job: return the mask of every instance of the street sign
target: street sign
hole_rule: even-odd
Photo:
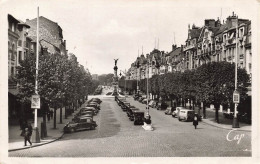
[[[235,103],[239,103],[240,101],[240,96],[239,92],[235,90],[233,94],[233,102]]]
[[[40,109],[40,96],[38,95],[32,95],[31,102],[31,108],[34,109]]]

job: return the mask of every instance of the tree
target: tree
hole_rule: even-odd
[[[205,64],[201,66],[197,69],[195,73],[196,81],[196,85],[195,87],[197,95],[197,98],[205,103],[210,104],[214,104],[216,110],[215,118],[217,122],[219,122],[218,115],[219,104],[224,104],[231,103],[232,101],[232,97],[235,87],[235,65],[227,62],[210,62],[212,63]],[[246,97],[247,88],[249,79],[248,75],[244,69],[238,69],[238,91],[239,91],[241,95],[241,99],[245,99]]]

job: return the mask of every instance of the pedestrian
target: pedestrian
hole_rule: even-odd
[[[196,130],[198,123],[198,119],[197,115],[195,115],[193,120],[193,124]]]
[[[30,133],[28,128],[25,128],[24,141],[24,146],[27,146],[27,140],[30,144],[31,146],[32,144],[30,140]]]
[[[31,137],[33,128],[32,129],[31,123],[28,123],[27,127],[29,132],[29,136]]]
[[[50,122],[50,115],[51,115],[49,110],[47,113],[48,122],[49,120]]]
[[[25,128],[27,128],[27,122],[28,121],[24,120],[22,122],[22,131],[20,135],[20,136],[24,136],[25,132]]]

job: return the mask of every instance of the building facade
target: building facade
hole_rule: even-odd
[[[133,80],[138,80],[142,79],[148,76],[145,76],[146,69],[149,69],[149,78],[156,74],[164,74],[168,72],[178,71],[182,72],[186,70],[195,69],[203,64],[211,62],[215,62],[226,61],[231,63],[235,63],[236,52],[238,56],[237,59],[238,67],[245,68],[247,72],[251,78],[252,72],[252,64],[251,41],[251,21],[247,19],[241,19],[233,13],[231,16],[227,17],[222,24],[220,20],[208,19],[204,20],[204,24],[202,27],[198,27],[193,24],[192,27],[188,26],[188,36],[185,42],[185,44],[178,47],[176,45],[172,45],[172,51],[168,53],[155,49],[153,51],[146,55],[147,62],[140,62],[145,60],[145,59],[138,57],[134,63],[133,63],[128,71],[130,74],[128,79]],[[140,65],[138,69],[136,66],[138,62]],[[140,76],[140,69],[144,74]],[[148,67],[145,65],[148,63]]]
[[[39,19],[39,35],[40,49],[43,48],[48,51],[49,54],[54,54],[58,53],[62,55],[66,55],[67,54],[66,47],[66,40],[63,40],[63,36],[62,29],[57,23],[50,20],[42,16],[40,16]],[[28,33],[28,36],[34,41],[36,41],[37,18],[35,18],[31,20],[27,19],[26,22],[30,27],[30,29]]]

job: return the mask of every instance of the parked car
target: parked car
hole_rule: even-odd
[[[185,121],[193,121],[194,115],[195,115],[195,111],[194,110],[184,109],[180,109],[179,111],[178,120],[180,121],[184,120]]]
[[[164,110],[169,106],[167,104],[163,102],[161,103],[159,102],[157,106],[157,110]]]
[[[173,117],[178,117],[178,116],[180,109],[186,109],[183,107],[175,107],[177,108],[173,111],[172,116]]]
[[[131,110],[130,108],[129,117],[130,121],[134,121],[134,113],[138,111],[141,111],[137,108],[132,108]]]
[[[131,117],[132,113],[132,110],[138,109],[134,106],[129,106],[128,105],[127,109],[126,113],[127,111],[127,116],[130,117]]]
[[[97,105],[91,104],[89,104],[85,107],[91,107],[95,108],[97,113],[98,113],[100,109]]]
[[[91,102],[87,105],[95,105],[100,111],[100,105],[98,103],[94,102]]]
[[[168,115],[172,115],[172,114],[174,110],[174,108],[172,107],[167,107],[166,111],[165,109],[165,114]]]
[[[157,101],[153,100],[151,100],[148,105],[150,106],[148,107],[156,108],[157,106]]]
[[[147,104],[147,98],[145,98],[142,100],[142,104]],[[148,102],[149,104],[149,99]]]
[[[90,110],[94,112],[94,116],[95,115],[100,111],[98,109],[92,106],[88,106],[83,108],[85,111],[89,111]]]
[[[93,111],[86,111],[86,113],[85,111],[83,115],[75,116],[74,117],[72,120],[72,121],[77,122],[78,122],[78,121],[80,118],[89,117],[93,119]]]
[[[141,103],[142,103],[143,99],[146,99],[143,97],[141,97],[137,100]]]
[[[138,110],[134,110],[136,111],[133,111],[134,118],[133,122],[134,120],[134,125],[143,125],[144,123],[144,112]]]
[[[134,97],[134,100],[138,100],[141,96],[142,95],[137,95],[137,93]]]
[[[127,107],[131,105],[130,104],[129,102],[124,102],[123,105],[121,105],[122,110],[125,111],[126,111]]]
[[[91,118],[89,117],[83,117],[85,118],[81,118],[76,122],[73,121],[66,124],[63,130],[64,130],[65,133],[70,132],[70,133],[81,130],[88,129],[92,129],[94,130],[97,126],[96,122]]]

